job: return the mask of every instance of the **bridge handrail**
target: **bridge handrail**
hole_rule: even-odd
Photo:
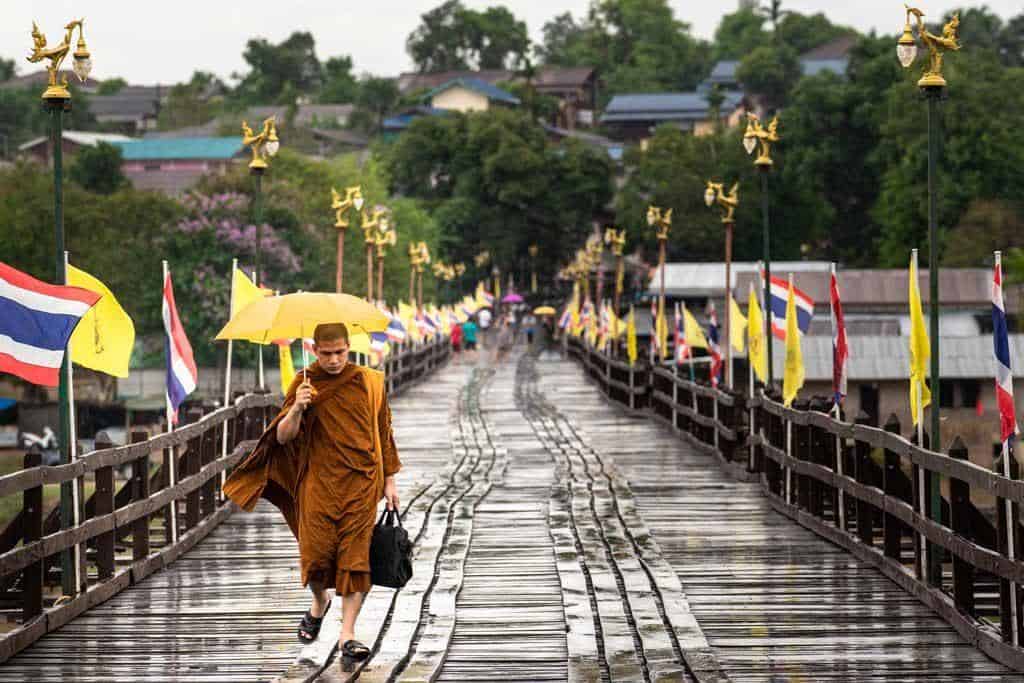
[[[204,416],[198,408],[187,412],[192,421],[174,432],[147,438],[144,432],[132,432],[132,444],[114,447],[101,432],[97,437],[97,449],[66,465],[42,466],[39,451],[26,453],[24,470],[0,477],[0,496],[23,494],[24,507],[4,535],[8,544],[0,553],[0,594],[7,604],[21,602],[21,625],[0,636],[0,664],[45,634],[173,561],[203,538],[234,510],[221,492],[216,480],[248,454],[283,398],[280,394],[248,394]],[[423,380],[451,356],[450,341],[442,337],[426,343],[406,346],[385,358],[385,373],[389,395],[395,395]],[[89,500],[93,514],[73,527],[48,531],[44,524],[43,485],[61,483],[84,488],[84,476],[95,474],[95,492]],[[44,606],[44,583],[58,553],[81,545],[81,582],[63,602],[49,607]],[[163,454],[164,465],[156,471],[166,473],[172,461],[178,474],[174,486],[168,486],[166,474],[153,479],[149,464],[151,454]],[[132,476],[122,486],[130,488],[131,497],[115,495],[114,469],[132,463]],[[163,518],[163,544],[158,536],[153,551],[150,518]],[[117,559],[115,542],[130,535],[129,559]],[[171,506],[182,509],[176,514],[180,533],[174,542],[169,523]],[[86,544],[90,549],[89,562],[96,565],[96,581],[91,580],[86,569]],[[228,453],[221,454],[225,430],[228,435]],[[151,479],[157,488],[150,493]]]
[[[1012,643],[1011,585],[1024,583],[1024,561],[1008,556],[1007,527],[1021,529],[1018,510],[1007,520],[1005,503],[1024,504],[1024,482],[970,462],[966,447],[956,439],[947,455],[921,446],[902,436],[894,415],[883,429],[868,425],[866,415],[852,423],[823,412],[824,401],[798,401],[790,408],[768,396],[750,397],[689,380],[672,369],[639,361],[632,366],[574,339],[567,342],[570,355],[580,360],[589,376],[610,399],[663,421],[697,448],[714,455],[738,478],[759,482],[773,507],[816,533],[841,546],[877,568],[938,613],[971,643],[1001,663],[1024,671],[1024,649]],[[950,479],[950,501],[943,500],[943,517],[935,520],[917,490],[920,471],[930,487],[930,472]],[[912,560],[903,553],[904,537],[913,537],[916,549],[924,542],[952,563],[952,581],[930,566],[926,573],[922,553],[915,549]],[[971,501],[971,488],[996,498],[997,532]],[[999,610],[983,614],[976,605],[976,596],[992,590],[975,582],[989,580],[999,583]],[[612,367],[627,372],[630,385],[643,387],[645,396],[626,395],[609,371]],[[1024,634],[1023,610],[1017,610],[1018,631]],[[876,464],[871,453],[882,453],[883,464]]]

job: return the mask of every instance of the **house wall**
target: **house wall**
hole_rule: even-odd
[[[983,414],[979,417],[976,406],[961,406],[958,391],[954,391],[957,407],[940,409],[941,444],[944,452],[958,435],[968,448],[970,461],[982,467],[991,469],[993,462],[993,445],[999,443],[999,421],[997,409],[994,382],[991,378],[979,378],[978,383]],[[867,384],[878,388],[879,404],[879,426],[883,426],[893,413],[900,420],[902,436],[909,437],[913,429],[909,404],[909,383],[905,380],[897,380],[864,383],[851,380],[848,385],[848,395],[844,401],[844,409],[848,420],[852,421],[861,410],[861,384]],[[831,382],[808,382],[801,392],[800,397],[831,396]],[[1015,384],[1016,409],[1019,416],[1024,408],[1024,380],[1017,380]],[[930,414],[926,408],[925,429],[930,428]],[[938,401],[938,396],[933,394],[933,401]]]
[[[32,160],[48,165],[52,165],[51,156],[51,142],[48,140],[26,150],[21,153],[29,156]],[[68,157],[78,151],[82,146],[77,143],[67,139],[63,139],[62,150],[64,156]]]
[[[462,87],[453,87],[431,98],[431,107],[462,112],[479,111],[487,111],[489,107],[489,100],[484,95]]]
[[[136,189],[161,191],[170,194],[177,194],[191,187],[204,175],[210,173],[224,173],[230,166],[231,160],[165,160],[143,161],[132,160],[122,163],[122,171]]]

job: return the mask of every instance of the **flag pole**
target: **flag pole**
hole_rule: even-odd
[[[223,406],[227,408],[230,404],[232,371],[233,339],[228,339],[227,344],[227,349],[225,373],[224,396]],[[234,283],[235,279],[234,274],[237,268],[238,261],[235,257],[232,261],[230,274],[231,282],[229,298],[229,319],[233,317],[235,313],[234,308]],[[222,458],[227,456],[228,452],[228,438],[227,421],[224,421],[222,431]],[[219,476],[222,490],[226,480],[226,471],[222,471]]]
[[[175,447],[167,448],[168,456],[167,460],[168,468],[168,488],[173,488],[176,484],[176,469],[175,465],[176,455]],[[173,421],[174,413],[171,403],[166,375],[165,376],[165,411],[167,423],[167,433],[173,432]],[[169,519],[172,545],[177,543],[176,502],[173,498],[169,503]],[[169,272],[168,261],[162,260],[163,278],[163,287],[166,287]],[[169,337],[166,343],[170,344]],[[164,305],[166,305],[166,299],[164,299]],[[170,353],[169,347],[166,353]]]
[[[1007,536],[1007,556],[1012,562],[1016,559],[1014,531],[1016,525],[1013,520],[1013,503],[1007,499],[1005,505]],[[1015,646],[1019,644],[1017,589],[1016,582],[1010,581],[1011,631],[1011,644]],[[1003,439],[1002,444],[1003,474],[1009,480],[1012,476],[1010,459],[1011,455],[1009,445],[1011,435]],[[994,260],[996,272],[1000,275],[999,282],[999,293],[1002,294],[1001,260],[1001,251],[994,251]],[[1016,430],[1016,418],[1014,418],[1014,430]],[[1009,383],[1012,390],[1012,375]],[[995,382],[999,383],[998,374]],[[997,357],[997,368],[999,362]]]
[[[265,389],[264,372],[262,349],[262,344],[256,344],[257,352],[257,380],[259,389]],[[257,288],[261,288],[261,283],[258,282],[257,278],[258,276],[257,271],[253,271],[253,281]]]
[[[755,381],[752,357],[748,332],[747,352],[748,364],[748,393],[751,403],[755,397]],[[756,428],[756,411],[752,406],[749,410],[749,432],[752,437],[757,433]],[[749,469],[752,473],[755,469],[755,451],[756,447],[752,438],[749,451]],[[755,297],[754,284],[752,280],[749,283],[749,297]],[[749,329],[749,316],[748,318],[748,331]],[[748,306],[748,316],[750,313]]]
[[[66,347],[67,389],[68,443],[69,462],[74,463],[77,458],[77,438],[73,374],[72,348],[70,337]],[[81,522],[80,497],[79,487],[82,481],[76,477],[72,482],[72,526],[77,529]],[[76,543],[73,547],[73,554],[75,585],[76,594],[83,590],[81,573],[82,565],[81,544]],[[64,276],[64,283],[68,282],[67,274],[69,261],[69,253],[65,250],[63,254]]]
[[[845,493],[841,486],[838,490],[838,518],[840,530],[846,531],[845,517]],[[842,447],[842,437],[836,434],[836,471],[838,476],[844,476],[843,452]],[[834,389],[834,420],[841,421],[841,397],[838,384]],[[830,314],[834,338],[833,345],[837,340],[838,320],[835,313],[834,302],[830,307]],[[833,377],[837,379],[836,356],[836,348],[833,347]],[[830,266],[831,279],[836,280],[837,264],[833,261]]]
[[[912,379],[916,396],[917,412],[915,416],[917,445],[924,450],[924,436],[923,421],[924,417],[922,384],[924,379],[919,377],[916,381]],[[922,582],[928,582],[928,568],[927,545],[925,535],[918,533]],[[918,467],[919,509],[922,517],[927,518],[927,513],[925,487],[925,471],[924,467]],[[915,281],[912,286],[919,287],[917,279],[919,271],[918,262],[918,249],[912,249],[912,259]]]

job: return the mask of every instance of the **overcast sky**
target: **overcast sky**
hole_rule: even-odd
[[[23,61],[31,46],[31,22],[36,19],[52,45],[58,41],[64,24],[73,17],[85,16],[86,39],[93,56],[95,77],[121,76],[133,84],[171,83],[186,80],[194,70],[212,71],[224,78],[247,67],[241,56],[247,39],[258,36],[277,43],[296,30],[312,31],[320,60],[343,53],[353,56],[356,71],[393,76],[412,67],[403,47],[407,36],[417,25],[421,14],[440,4],[442,0],[283,0],[238,2],[229,0],[133,0],[5,0],[0,31],[0,56],[17,59],[21,75],[38,67]],[[823,0],[785,0],[783,7],[804,13],[825,12],[833,22],[853,26],[861,31],[897,32],[903,28],[902,0],[827,1]],[[527,24],[532,38],[538,41],[543,24],[558,14],[570,10],[577,19],[585,13],[590,0],[513,0],[503,3],[493,0],[463,0],[465,5],[478,9],[502,3]],[[710,39],[723,13],[732,12],[738,0],[721,3],[670,0],[678,19],[690,23],[696,35]],[[918,3],[932,21],[948,9],[967,4],[985,4],[1005,19],[1022,11],[1022,0],[989,0],[985,3],[922,0]]]

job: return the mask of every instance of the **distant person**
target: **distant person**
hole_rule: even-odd
[[[463,341],[463,332],[462,327],[458,322],[454,322],[451,326],[449,333],[453,353],[457,355],[461,352]]]
[[[483,341],[487,339],[488,332],[490,328],[492,320],[492,312],[486,307],[481,309],[477,315],[480,333]],[[481,346],[485,346],[482,343]]]
[[[471,316],[461,327],[465,349],[467,353],[472,352],[475,354],[477,348],[478,338],[478,327]]]
[[[525,331],[528,345],[533,346],[534,335],[537,324],[537,318],[532,313],[528,313],[523,317],[522,326]]]
[[[246,511],[252,511],[261,496],[278,506],[298,542],[301,581],[313,592],[312,604],[298,625],[298,639],[305,643],[316,641],[330,603],[330,586],[342,601],[342,620],[339,644],[343,664],[368,658],[371,648],[355,640],[356,620],[371,584],[369,555],[378,502],[384,497],[388,510],[398,510],[399,499],[394,477],[401,467],[392,431],[392,420],[382,373],[349,362],[349,333],[344,323],[318,324],[313,332],[316,361],[292,382],[279,415],[267,427],[251,454],[230,474],[223,488],[225,494]]]
[[[515,333],[511,321],[511,316],[507,315],[502,318],[498,328],[494,360],[496,362],[502,362],[514,344]]]

